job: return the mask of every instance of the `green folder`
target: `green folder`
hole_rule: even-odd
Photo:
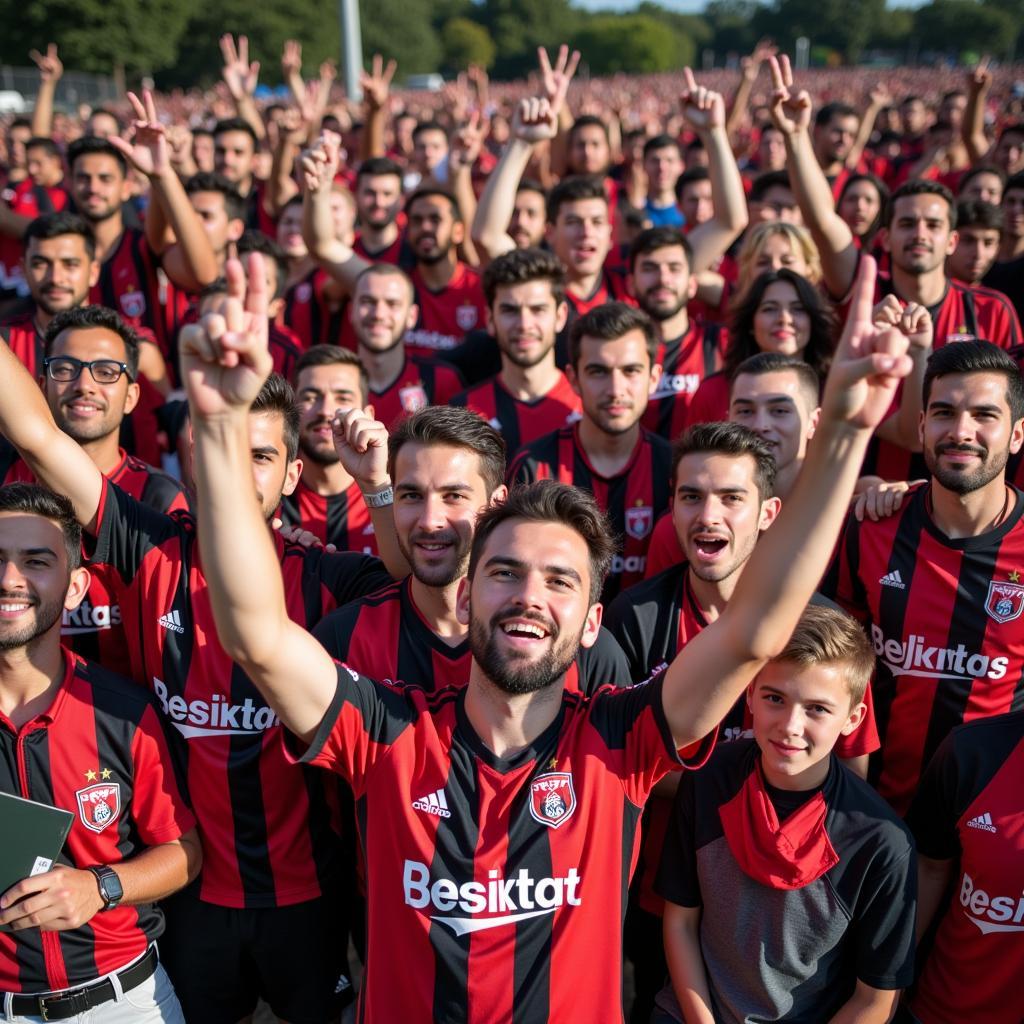
[[[50,870],[59,854],[75,817],[72,812],[0,792],[0,819],[3,823],[3,839],[0,843],[0,895],[24,878]]]

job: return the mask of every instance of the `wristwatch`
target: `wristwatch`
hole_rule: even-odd
[[[390,484],[383,489],[373,493],[362,492],[365,504],[367,508],[381,508],[389,506],[394,503],[394,494],[392,486]]]
[[[116,872],[110,866],[101,865],[88,868],[96,877],[100,895],[104,903],[103,910],[109,910],[117,907],[124,895],[122,885]]]

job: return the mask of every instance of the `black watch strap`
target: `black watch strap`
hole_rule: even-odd
[[[97,880],[99,892],[104,903],[104,910],[110,910],[117,906],[123,898],[123,888],[116,872],[109,865],[101,865],[88,868],[94,874]]]

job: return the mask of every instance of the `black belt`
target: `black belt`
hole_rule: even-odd
[[[45,1021],[65,1020],[114,999],[116,995],[113,983],[109,978],[72,990],[43,995],[13,994],[11,1012],[18,1016],[40,1016]],[[155,946],[151,947],[140,960],[116,974],[123,992],[132,990],[152,976],[158,966],[158,958]]]

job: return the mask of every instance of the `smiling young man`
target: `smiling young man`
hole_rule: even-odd
[[[545,435],[522,448],[509,466],[509,482],[514,484],[549,478],[590,491],[608,516],[614,533],[625,538],[621,552],[616,554],[602,595],[608,601],[621,589],[642,579],[648,541],[655,521],[668,504],[670,483],[670,443],[640,425],[650,395],[657,387],[662,369],[654,363],[658,342],[652,321],[642,312],[621,303],[608,303],[593,310],[572,324],[568,378],[581,401],[583,415],[578,422]]]
[[[873,649],[856,621],[836,609],[808,607],[781,654],[762,669],[748,691],[755,738],[721,745],[701,772],[685,774],[681,780],[658,876],[658,888],[666,899],[664,936],[672,984],[659,995],[656,1024],[799,1020],[885,1024],[891,1019],[900,991],[913,980],[916,872],[911,836],[885,802],[832,755],[838,739],[857,730],[865,711],[863,696],[874,666]]]
[[[247,412],[270,365],[265,333],[265,296],[250,286],[246,309],[236,295],[182,338],[195,438],[201,551],[219,636],[300,742],[303,760],[339,772],[353,787],[368,875],[368,948],[361,1002],[363,1020],[463,1022],[473,1013],[490,1019],[617,1020],[622,1015],[621,932],[626,887],[635,857],[639,813],[651,788],[667,771],[701,761],[717,723],[767,660],[780,654],[833,547],[870,434],[888,408],[899,378],[910,371],[904,338],[870,324],[873,262],[865,261],[855,310],[835,356],[822,419],[803,477],[774,528],[773,544],[759,546],[722,617],[694,640],[657,681],[623,690],[604,688],[590,699],[564,690],[565,674],[580,647],[594,644],[601,621],[600,591],[612,554],[611,539],[594,499],[572,487],[541,480],[480,513],[456,613],[469,630],[472,655],[468,686],[431,696],[419,687],[375,682],[336,662],[287,613],[274,552],[251,493]],[[449,815],[437,814],[428,795],[441,791]],[[402,963],[407,983],[395,984],[394,963]]]
[[[851,515],[824,589],[866,625],[878,656],[873,692],[883,746],[872,764],[869,777],[900,814],[907,809],[922,770],[951,729],[962,722],[1007,712],[1017,705],[1024,660],[1024,586],[1020,582],[1024,551],[1024,495],[1006,482],[1006,460],[1024,445],[1024,384],[1015,361],[995,345],[975,341],[942,347],[929,358],[924,380],[921,439],[931,482],[912,488],[897,514],[880,521],[859,523]]]

